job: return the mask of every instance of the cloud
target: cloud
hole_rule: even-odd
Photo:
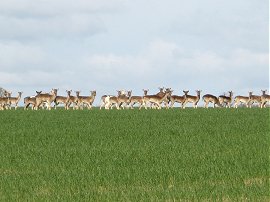
[[[107,13],[117,12],[124,6],[125,0],[114,0],[110,1],[100,0],[93,0],[89,1],[85,0],[69,1],[60,0],[56,1],[50,0],[46,1],[40,0],[12,0],[10,1],[0,1],[0,28],[1,26],[0,38],[5,39],[33,39],[60,38],[67,37],[71,38],[86,37],[105,32],[106,28],[104,23],[99,15]]]

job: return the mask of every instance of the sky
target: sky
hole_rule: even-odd
[[[269,89],[269,9],[268,0],[206,0],[202,1],[196,0],[87,0],[9,0],[0,2],[0,86],[13,92],[14,97],[18,91],[23,91],[23,96],[34,95],[36,90],[48,92],[53,88],[59,88],[59,95],[66,95],[65,89],[80,90],[82,95],[88,95],[90,90],[97,90],[97,98],[104,94],[115,94],[118,89],[132,90],[133,95],[142,95],[142,89],[150,89],[149,94],[158,92],[158,87],[170,87],[174,90],[173,94],[182,95],[184,90],[190,90],[190,94],[195,94],[196,89],[202,90],[202,94],[211,93],[217,96],[231,90],[236,94],[247,95],[249,90],[261,95],[261,89]],[[98,98],[96,104],[100,103]]]

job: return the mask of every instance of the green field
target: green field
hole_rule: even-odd
[[[252,108],[224,109],[184,109],[175,108],[168,110],[113,110],[109,111],[101,110],[66,111],[59,109],[50,111],[42,110],[37,111],[11,110],[0,111],[0,201],[53,201],[57,200],[64,201],[230,201],[269,201],[269,109]]]

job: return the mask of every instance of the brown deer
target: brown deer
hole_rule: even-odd
[[[185,100],[185,96],[183,95],[184,96],[173,95],[170,97],[171,105],[170,106],[172,109],[175,102],[177,103],[181,103],[181,107],[183,108],[183,104]]]
[[[139,105],[139,109],[141,109],[141,107],[142,107],[144,103],[143,96],[131,96],[130,101],[130,106],[132,110],[134,105],[134,104],[138,103]],[[143,92],[144,90],[144,95],[147,95],[148,90],[145,91],[144,89]]]
[[[131,91],[127,91],[127,95],[122,93],[120,93],[120,95],[118,97],[119,107],[123,107],[121,108],[123,109],[129,105],[131,101],[131,97],[132,91],[130,90]]]
[[[28,96],[24,98],[24,110],[28,110],[28,108],[31,104],[32,106],[32,110],[35,108],[36,104],[36,97],[34,96],[30,96],[32,97]],[[42,91],[36,91],[37,95],[41,94]]]
[[[90,109],[92,108],[92,105],[95,99],[96,93],[96,91],[90,91],[91,95],[90,93],[90,96],[80,96],[80,103],[82,104],[86,104],[89,110]]]
[[[169,96],[170,98],[171,94],[174,91],[166,91],[166,92],[163,96],[163,97],[156,95],[148,95],[147,98],[150,103],[154,104],[157,108],[157,109],[161,109],[161,105],[164,101],[167,102]]]
[[[59,104],[64,104],[65,109],[67,109],[67,103],[69,102],[70,98],[71,89],[70,91],[66,90],[67,94],[67,97],[63,96],[56,96],[55,100],[54,101],[54,106],[55,110],[56,108]]]
[[[233,92],[231,91],[229,91],[229,96],[227,96],[224,94],[225,95],[220,95],[218,99],[219,99],[219,103],[222,105],[224,105],[229,108],[231,107],[231,104],[233,100]]]
[[[245,104],[247,108],[248,106],[249,108],[249,104],[250,98],[251,93],[249,93],[249,96],[236,96],[234,100],[235,104],[234,102],[234,108],[237,108],[240,103]]]
[[[36,104],[35,109],[37,110],[42,103],[43,105],[43,102],[46,102],[49,110],[51,110],[51,104],[55,99],[56,98],[58,89],[52,89],[51,93],[42,94],[38,94],[36,97]]]
[[[252,107],[253,103],[258,103],[258,104],[261,108],[261,96],[255,95],[253,95],[253,92],[249,92],[249,103],[248,104],[250,108]]]
[[[204,102],[205,102],[205,103],[204,107],[207,108],[208,108],[208,104],[211,103],[213,103],[214,108],[215,108],[217,104],[219,107],[223,107],[222,106],[219,101],[219,100],[216,96],[209,94],[207,94],[202,97]]]
[[[117,90],[118,94],[117,96],[107,96],[105,99],[105,108],[107,109],[111,108],[112,110],[113,106],[117,106],[116,107],[119,111],[120,107],[119,109],[120,102],[119,97],[123,95],[124,92],[122,91],[118,91]]]
[[[270,95],[266,94],[266,91],[268,90],[262,90],[261,101],[261,108],[265,108],[268,101],[269,103],[270,100]]]
[[[193,103],[193,107],[196,108],[197,108],[197,105],[200,99],[200,96],[201,90],[196,90],[197,94],[196,96],[188,95],[189,91],[183,91],[185,95],[183,96],[185,96],[185,100],[183,104],[183,108],[185,109],[185,105],[188,103]]]
[[[66,105],[66,109],[68,110],[72,103],[72,106],[73,110],[78,108],[77,103],[78,101],[77,96],[72,96],[71,94],[72,90],[68,90],[70,91],[67,91],[67,97],[68,101]]]

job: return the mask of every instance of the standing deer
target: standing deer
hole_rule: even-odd
[[[80,103],[85,104],[87,105],[88,109],[91,109],[92,107],[92,105],[95,99],[96,93],[96,91],[90,91],[91,95],[89,96],[80,96]]]
[[[253,92],[249,92],[249,103],[248,104],[251,109],[253,103],[258,103],[261,108],[261,96],[255,95],[253,95]]]
[[[219,103],[222,105],[226,104],[225,105],[227,109],[228,106],[230,109],[231,105],[231,104],[233,100],[233,92],[231,91],[229,91],[229,96],[224,95],[220,95],[218,99],[219,99]]]
[[[8,109],[10,105],[10,100],[11,92],[9,92],[5,91],[4,94],[5,97],[0,97],[0,110]]]
[[[163,96],[163,97],[156,95],[146,95],[146,96],[148,100],[148,102],[149,102],[155,105],[156,107],[157,105],[157,109],[161,109],[161,105],[164,101],[167,102],[169,96],[170,98],[171,94],[174,91],[166,91],[166,92]]]
[[[202,97],[205,103],[204,107],[207,108],[208,108],[208,104],[211,103],[213,103],[214,108],[215,108],[217,104],[219,107],[223,107],[222,106],[219,101],[219,100],[216,96],[209,94],[207,94]]]
[[[32,97],[28,96],[24,98],[24,110],[27,110],[30,105],[32,105],[32,110],[35,108],[36,104],[36,96],[30,96]],[[41,94],[42,91],[36,91],[37,95]]]
[[[265,108],[268,101],[269,103],[270,100],[270,95],[266,94],[266,91],[268,90],[262,90],[261,101],[261,108]]]
[[[251,93],[249,93],[249,96],[236,96],[234,100],[235,104],[234,102],[234,108],[237,108],[240,103],[245,104],[247,108],[248,106],[249,108],[249,104],[250,98]]]
[[[173,95],[170,97],[171,105],[170,106],[172,109],[175,102],[180,103],[181,103],[181,107],[183,108],[183,104],[185,100],[185,96],[183,95],[184,96]]]
[[[43,102],[46,102],[49,110],[51,110],[51,104],[55,99],[56,98],[58,89],[52,89],[51,93],[49,95],[48,93],[44,94],[38,94],[36,97],[36,104],[35,109],[37,110],[42,103],[43,105]]]
[[[185,95],[183,96],[185,96],[185,100],[183,104],[183,108],[185,109],[185,105],[188,103],[193,103],[193,107],[196,108],[197,108],[197,105],[200,99],[200,96],[201,90],[196,90],[197,94],[196,96],[188,95],[189,91],[183,91]]]
[[[139,105],[139,109],[141,109],[141,107],[142,107],[144,103],[143,96],[131,96],[130,101],[130,106],[132,110],[134,105],[134,104],[138,103]],[[147,95],[147,90],[145,94],[145,90],[144,92],[144,95]]]
[[[18,102],[19,102],[21,98],[22,92],[18,92],[18,96],[16,97],[11,97],[9,98],[10,102],[10,110],[13,104],[14,106],[15,104],[15,110],[16,110],[18,106]]]

